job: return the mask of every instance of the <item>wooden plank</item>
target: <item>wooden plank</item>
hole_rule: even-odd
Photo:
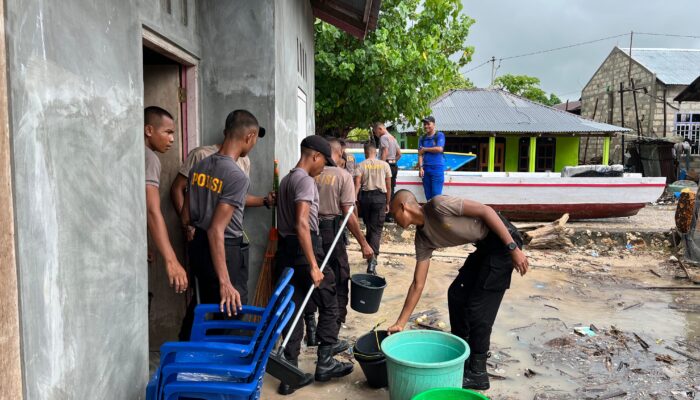
[[[0,365],[2,365],[2,374],[0,374],[0,399],[23,399],[20,342],[19,299],[15,250],[15,243],[11,170],[10,138],[8,104],[7,59],[6,55],[5,34],[0,36],[0,223],[3,228],[0,232],[0,293]],[[0,32],[5,32],[4,0],[0,0]]]

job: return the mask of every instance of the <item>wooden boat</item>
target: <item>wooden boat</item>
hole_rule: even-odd
[[[443,193],[477,201],[489,205],[512,220],[549,221],[556,219],[569,212],[571,220],[633,216],[648,203],[655,202],[662,194],[665,188],[666,177],[644,177],[640,174],[625,174],[621,177],[563,177],[558,173],[482,172],[470,172],[446,171]],[[421,203],[425,201],[422,183],[417,171],[399,171],[396,190],[405,189],[412,191]]]
[[[476,159],[476,155],[472,153],[444,152],[447,171],[455,171],[464,165]],[[417,150],[405,150],[401,150],[402,155],[397,164],[397,165],[400,170],[418,170],[418,155]],[[364,152],[363,149],[354,148],[345,150],[352,154],[358,164],[365,160]]]

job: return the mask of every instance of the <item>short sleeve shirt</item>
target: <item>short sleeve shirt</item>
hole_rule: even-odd
[[[160,160],[157,156],[154,151],[147,147],[145,147],[145,183],[152,186],[159,187],[160,180],[161,166]]]
[[[314,179],[304,170],[300,168],[293,168],[282,180],[280,184],[277,202],[278,218],[278,229],[281,236],[285,237],[297,234],[296,229],[296,203],[303,201],[310,203],[309,222],[311,232],[318,234],[319,230],[318,218],[319,200],[319,193]]]
[[[385,194],[387,191],[386,182],[386,178],[392,178],[391,168],[387,162],[377,159],[367,159],[359,164],[356,170],[355,176],[361,176],[361,191],[368,191],[379,190]]]
[[[384,149],[387,148],[387,161],[395,161],[398,155],[398,151],[399,145],[395,138],[389,133],[386,133],[380,137],[379,142],[379,146],[380,146],[379,150],[378,157],[381,158]]]
[[[424,225],[417,228],[415,239],[415,249],[417,261],[422,261],[430,259],[435,249],[457,246],[477,242],[485,238],[489,230],[481,219],[463,216],[462,212],[463,202],[461,198],[451,196],[441,195],[435,197],[423,206],[424,216]]]
[[[209,146],[201,146],[194,149],[190,152],[178,172],[178,173],[186,178],[189,177],[189,173],[195,164],[219,151],[220,147],[217,145],[211,145]],[[236,162],[246,175],[250,176],[250,159],[247,157],[239,157]]]
[[[246,198],[250,183],[249,179],[238,165],[231,157],[215,153],[195,165],[190,172],[189,183],[189,193],[191,224],[196,227],[205,230],[210,227],[215,209],[219,203],[229,204],[235,208],[234,213],[224,232],[224,238],[240,238],[243,234],[243,216]]]
[[[346,152],[344,156],[346,162],[345,165],[345,170],[349,173],[351,177],[354,176],[356,167],[356,161],[354,155]]]
[[[353,180],[350,174],[343,169],[336,167],[330,167],[326,166],[320,175],[315,178],[319,194],[319,219],[324,220],[329,220],[334,218],[339,215],[342,215],[342,206],[352,206],[355,202],[355,190]]]
[[[444,169],[445,165],[444,153],[431,153],[427,152],[423,154],[423,165],[425,169]],[[444,147],[445,147],[445,136],[443,132],[437,132],[431,136],[423,135],[419,140],[419,148]]]

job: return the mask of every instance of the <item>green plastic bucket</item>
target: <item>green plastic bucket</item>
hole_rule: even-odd
[[[419,394],[413,397],[412,400],[489,400],[489,398],[479,393],[464,389],[452,388],[439,388],[435,389],[432,389]]]
[[[462,388],[464,362],[469,356],[469,347],[465,341],[458,337],[445,332],[421,330],[413,330],[398,333],[391,335],[382,342],[381,346],[387,360],[387,370],[390,398],[394,400],[408,400],[418,394],[434,388]]]

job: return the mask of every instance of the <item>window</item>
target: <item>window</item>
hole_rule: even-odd
[[[677,113],[676,118],[675,131],[677,135],[689,140],[690,142],[692,155],[700,155],[700,113]]]
[[[556,151],[556,138],[550,137],[541,137],[536,140],[535,165],[535,172],[545,172],[554,170],[554,166]],[[518,169],[519,172],[529,172],[529,153],[530,137],[524,137],[519,140]]]

